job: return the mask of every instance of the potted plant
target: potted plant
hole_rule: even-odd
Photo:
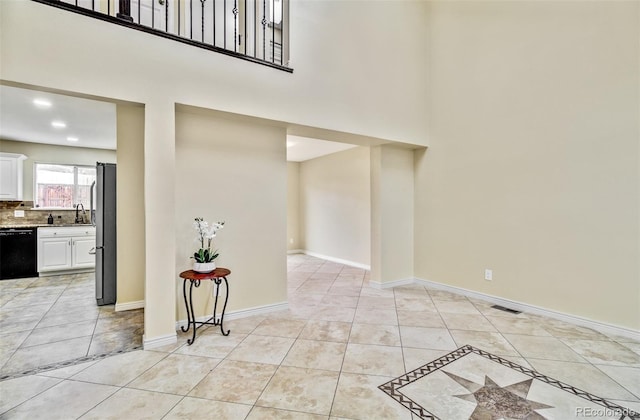
[[[212,250],[212,241],[215,236],[216,238],[217,231],[224,227],[225,222],[215,222],[210,225],[202,217],[196,217],[193,226],[197,232],[196,241],[200,244],[200,248],[193,254],[194,263],[193,270],[202,273],[208,273],[212,271],[216,268],[215,260],[219,255],[217,250]]]

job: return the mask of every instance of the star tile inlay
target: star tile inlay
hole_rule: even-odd
[[[527,395],[534,379],[529,379],[521,382],[509,385],[505,387],[501,387],[486,375],[484,385],[478,384],[449,372],[443,371],[446,375],[471,392],[471,394],[455,395],[455,397],[468,401],[478,403],[470,418],[472,420],[516,419],[539,420],[547,419],[534,410],[554,407],[527,399]]]
[[[536,420],[548,418],[575,418],[577,410],[591,410],[595,412],[606,410],[621,414],[620,419],[640,419],[640,414],[606,399],[597,396],[470,345],[465,345],[439,358],[379,386],[381,390],[409,410],[413,415],[426,420],[442,420],[450,418],[467,418],[475,420],[513,419]],[[473,372],[475,378],[484,376],[484,383],[477,383],[461,376],[464,372]],[[445,384],[454,385],[451,380],[471,392],[468,394],[461,394]],[[529,397],[535,396],[536,402]],[[536,411],[543,410],[544,415]],[[508,385],[501,387],[498,383]]]

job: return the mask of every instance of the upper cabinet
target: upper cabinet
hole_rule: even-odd
[[[23,162],[27,157],[21,154],[8,153],[0,152],[0,200],[12,200],[17,201],[22,200],[23,194]]]

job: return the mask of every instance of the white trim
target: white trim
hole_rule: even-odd
[[[145,302],[144,300],[140,300],[138,301],[127,302],[125,303],[120,303],[116,302],[115,307],[115,311],[117,312],[131,310],[143,308],[145,307]]]
[[[404,279],[400,279],[387,282],[379,282],[370,280],[369,283],[370,286],[376,289],[386,289],[395,287],[400,286],[414,284],[417,280],[413,278],[406,278]]]
[[[287,301],[283,302],[272,304],[249,308],[230,312],[225,315],[225,319],[230,320],[238,319],[257,315],[261,315],[279,311],[283,311],[288,310],[289,306]]]
[[[552,310],[525,303],[499,297],[478,292],[458,287],[435,282],[428,280],[416,278],[414,283],[441,290],[447,291],[482,300],[509,308],[524,312],[543,316],[594,329],[604,333],[613,334],[630,338],[635,340],[640,341],[640,331],[633,330],[628,328],[605,323],[578,316]]]
[[[293,249],[291,250],[287,250],[287,254],[289,255],[294,254],[303,254],[305,253],[304,250],[300,249]]]
[[[339,258],[337,258],[317,253],[306,250],[299,250],[304,254],[318,258],[350,266],[367,270],[370,270],[370,265],[363,264]]]
[[[244,309],[225,313],[225,320],[228,321],[257,315],[261,315],[279,311],[287,310],[289,306],[287,302],[283,302],[279,303]],[[176,330],[181,327],[187,326],[187,320],[183,320],[176,321]],[[212,317],[209,314],[196,318],[196,322],[203,322]]]
[[[172,333],[174,334],[170,334],[153,338],[148,340],[144,334],[143,336],[143,350],[147,350],[164,346],[177,343],[177,333]]]
[[[89,267],[85,268],[67,269],[62,270],[52,271],[39,271],[39,277],[45,277],[71,274],[75,274],[95,272],[95,267]]]

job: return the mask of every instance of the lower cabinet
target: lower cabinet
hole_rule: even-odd
[[[85,269],[95,267],[95,227],[91,226],[83,227],[74,227],[44,227],[38,229],[38,272],[48,272]]]
[[[72,252],[71,238],[50,238],[46,237],[44,238],[38,238],[38,272],[49,271],[67,270],[72,268]]]
[[[96,240],[94,235],[93,237],[83,238],[72,238],[72,247],[71,260],[73,268],[95,267],[95,252]]]

